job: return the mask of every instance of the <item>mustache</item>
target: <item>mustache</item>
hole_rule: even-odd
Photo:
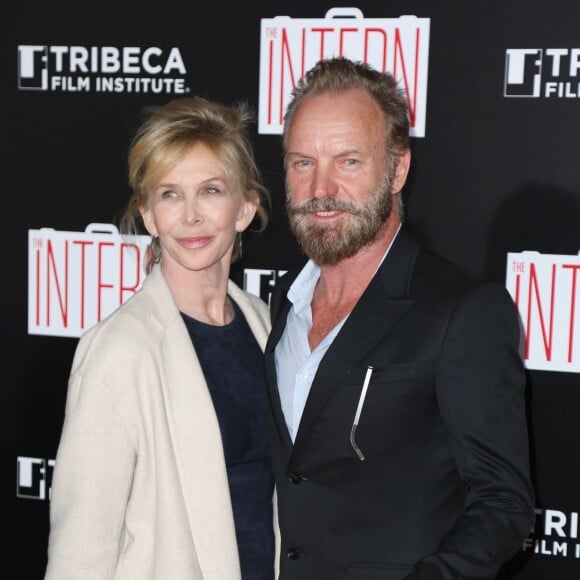
[[[338,211],[349,213],[356,216],[362,213],[361,209],[352,203],[341,201],[331,197],[318,199],[310,199],[305,201],[300,204],[296,204],[289,200],[287,206],[290,213],[294,215],[303,215],[315,212]]]

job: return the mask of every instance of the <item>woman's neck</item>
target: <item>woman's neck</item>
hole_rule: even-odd
[[[229,279],[229,270],[218,265],[213,268],[201,271],[188,270],[181,267],[174,268],[162,263],[162,272],[171,292],[176,305],[181,312],[197,320],[211,325],[222,326],[231,322],[234,317],[233,306],[228,298],[227,292]]]

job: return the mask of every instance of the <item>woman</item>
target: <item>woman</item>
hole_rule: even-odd
[[[228,107],[199,98],[185,98],[151,109],[129,148],[129,179],[133,193],[120,225],[123,232],[137,233],[141,220],[153,238],[146,268],[148,274],[140,290],[107,318],[86,332],[77,345],[69,382],[64,425],[56,458],[50,509],[51,527],[45,580],[154,580],[270,580],[274,579],[273,482],[265,428],[265,389],[262,354],[269,329],[269,313],[266,303],[239,288],[229,278],[231,261],[239,255],[242,233],[255,221],[265,228],[269,198],[261,180],[246,133],[251,116],[247,106]]]

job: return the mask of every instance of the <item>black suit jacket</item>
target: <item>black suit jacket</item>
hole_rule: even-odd
[[[387,256],[321,362],[309,394],[294,445],[286,427],[277,386],[274,352],[291,305],[285,296],[295,274],[286,274],[275,288],[271,304],[274,325],[266,349],[270,412],[270,433],[276,478],[281,538],[280,580],[401,579],[427,580],[494,579],[502,563],[514,556],[533,527],[533,492],[529,475],[528,440],[524,403],[525,375],[519,352],[519,321],[511,298],[503,286],[478,280],[441,258],[422,250],[403,227]],[[349,438],[368,365],[374,369],[356,432],[356,442],[365,459],[358,458]]]

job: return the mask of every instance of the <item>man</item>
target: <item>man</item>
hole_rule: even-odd
[[[319,62],[298,85],[285,115],[283,141],[286,173],[287,209],[291,228],[309,260],[299,272],[287,274],[276,287],[271,303],[274,325],[266,350],[271,412],[270,431],[276,479],[282,546],[280,564],[280,580],[338,580],[345,579],[418,580],[493,579],[502,564],[517,552],[533,523],[533,493],[529,475],[528,445],[524,398],[525,382],[522,362],[518,353],[519,327],[515,309],[507,290],[496,284],[480,281],[441,258],[420,248],[402,221],[401,193],[410,165],[408,112],[405,96],[392,77],[341,57]]]

